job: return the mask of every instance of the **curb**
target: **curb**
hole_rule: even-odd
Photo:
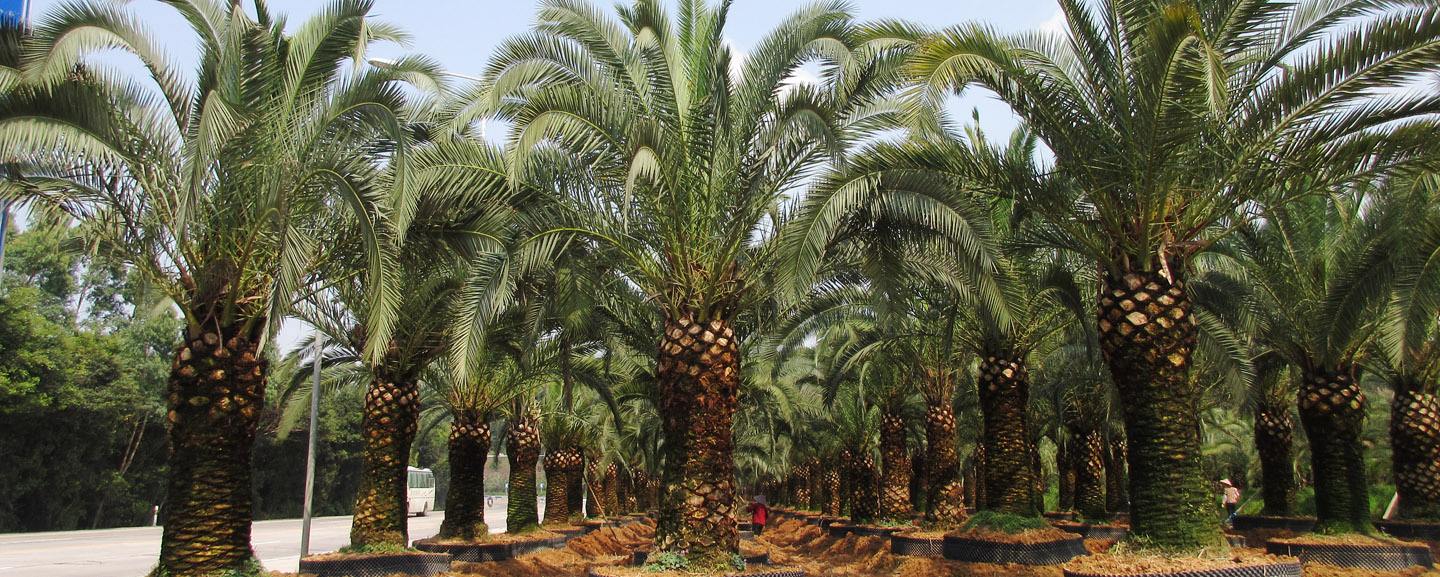
[[[979,539],[946,535],[943,540],[942,551],[944,558],[954,560],[995,564],[1014,563],[1030,565],[1058,565],[1078,556],[1088,555],[1083,537],[1075,536],[1048,542],[1031,544],[1003,543]]]
[[[1299,557],[1303,564],[1316,563],[1342,567],[1371,569],[1385,571],[1400,571],[1414,566],[1433,567],[1434,561],[1429,547],[1422,544],[1405,545],[1397,544],[1356,545],[1346,544],[1305,544],[1283,543],[1272,540],[1266,543],[1266,553]]]
[[[298,572],[317,575],[315,577],[386,577],[397,573],[422,577],[432,577],[448,571],[451,559],[450,554],[429,552],[420,553],[409,552],[401,553],[358,556],[350,558],[320,559],[300,559]]]

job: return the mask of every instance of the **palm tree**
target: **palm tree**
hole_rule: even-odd
[[[1073,471],[1072,507],[1085,519],[1105,520],[1112,508],[1107,500],[1109,471],[1106,465],[1110,443],[1109,438],[1113,390],[1108,373],[1092,344],[1074,341],[1070,341],[1045,355],[1037,382],[1044,397],[1056,399],[1057,420],[1068,434],[1068,439],[1056,440],[1057,446],[1064,440],[1067,447],[1066,460],[1062,461],[1057,454],[1057,468],[1063,472],[1068,468]]]
[[[783,225],[785,195],[813,168],[842,149],[859,128],[873,126],[889,109],[880,98],[894,86],[881,53],[857,54],[860,39],[843,4],[831,1],[804,8],[782,22],[740,64],[723,40],[728,6],[684,2],[674,19],[657,0],[641,0],[620,7],[618,22],[576,0],[551,0],[542,4],[535,32],[505,41],[492,63],[476,111],[513,120],[514,168],[529,166],[539,148],[560,150],[586,185],[567,190],[554,212],[558,222],[550,234],[576,235],[606,255],[616,274],[639,288],[661,312],[664,337],[658,345],[659,412],[664,418],[666,490],[656,539],[657,551],[686,552],[690,566],[703,569],[726,567],[737,550],[731,431],[741,373],[736,315],[764,297],[765,277],[777,269],[773,244],[751,242]],[[789,83],[788,78],[802,63],[824,62],[824,76],[820,84]]]
[[[1440,285],[1436,275],[1435,259],[1440,253],[1440,217],[1435,210],[1435,200],[1440,197],[1440,181],[1432,172],[1417,177],[1396,178],[1386,186],[1389,201],[1407,207],[1411,218],[1402,228],[1406,237],[1392,301],[1370,357],[1375,371],[1389,382],[1394,393],[1391,410],[1390,433],[1392,456],[1392,472],[1400,502],[1400,518],[1440,520],[1440,394],[1436,384],[1440,374],[1440,331],[1435,314]]]
[[[1040,216],[1047,226],[1039,238],[1095,260],[1099,268],[1098,320],[1101,348],[1121,395],[1129,445],[1132,534],[1159,549],[1190,550],[1221,542],[1200,465],[1197,392],[1185,384],[1197,331],[1186,281],[1191,257],[1213,241],[1237,208],[1274,189],[1265,183],[1307,173],[1324,185],[1352,178],[1347,159],[1366,155],[1385,165],[1393,153],[1414,150],[1434,129],[1408,121],[1436,111],[1436,100],[1416,92],[1371,101],[1375,90],[1408,85],[1435,68],[1440,47],[1440,19],[1435,6],[1398,4],[1379,7],[1368,1],[1274,3],[1266,0],[1166,1],[1108,0],[1097,5],[1075,0],[1060,0],[1067,26],[1064,34],[1027,33],[1004,37],[979,24],[960,25],[923,39],[911,67],[931,108],[946,93],[977,85],[992,91],[1022,117],[1054,154],[1058,176],[1050,186],[995,187],[998,194],[1019,194],[1020,205]],[[898,167],[925,165],[929,159],[901,158]],[[953,168],[970,177],[972,166]]]
[[[1368,202],[1365,192],[1354,190],[1323,197],[1308,197],[1265,210],[1263,219],[1238,228],[1231,240],[1258,301],[1252,308],[1260,312],[1259,340],[1297,370],[1300,383],[1298,393],[1300,421],[1310,441],[1316,496],[1317,530],[1332,532],[1370,532],[1369,496],[1361,436],[1367,398],[1359,386],[1360,359],[1377,327],[1374,319],[1385,299],[1396,265],[1393,255],[1399,251],[1399,220],[1406,212],[1385,204]]]
[[[405,38],[395,28],[368,19],[369,2],[340,0],[288,32],[261,2],[252,7],[197,0],[170,3],[189,25],[200,46],[199,71],[192,79],[174,70],[141,22],[123,6],[99,2],[72,3],[54,11],[35,27],[24,74],[36,89],[7,95],[0,116],[0,149],[25,180],[7,182],[6,198],[31,200],[68,212],[82,222],[93,243],[126,262],[167,295],[184,315],[186,326],[171,375],[168,395],[170,456],[167,507],[157,572],[179,577],[243,569],[252,559],[250,453],[264,396],[268,364],[262,352],[277,323],[306,292],[313,272],[341,244],[324,236],[334,230],[358,230],[371,288],[382,293],[390,225],[385,220],[383,179],[376,178],[381,159],[403,166],[408,138],[399,115],[404,101],[397,78],[424,79],[433,71],[424,61],[407,59],[388,69],[351,69],[372,42]],[[386,299],[377,295],[367,331],[377,339],[367,358],[378,358],[395,317]],[[112,48],[139,56],[145,71],[135,75],[105,70],[89,56]]]

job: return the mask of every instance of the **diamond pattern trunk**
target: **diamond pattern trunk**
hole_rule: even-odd
[[[1423,389],[1418,382],[1410,382],[1398,387],[1391,409],[1391,440],[1393,451],[1392,469],[1400,499],[1400,517],[1410,519],[1440,520],[1440,397]]]
[[[619,497],[619,475],[618,466],[612,462],[607,467],[605,471],[603,484],[604,490],[603,497],[604,501],[603,505],[608,515],[614,516],[618,516],[623,513],[620,508]]]
[[[585,468],[585,483],[587,494],[585,517],[602,517],[611,513],[603,507],[603,496],[604,492],[603,479],[598,460],[592,457],[586,459]]]
[[[628,472],[624,472],[619,476],[618,491],[618,502],[623,513],[638,512],[638,500],[633,482],[633,478]]]
[[[1077,453],[1075,457],[1076,471],[1074,493],[1074,502],[1076,510],[1087,519],[1106,519],[1104,459],[1105,448],[1102,433],[1092,429],[1083,429],[1077,432],[1074,449]]]
[[[569,492],[573,484],[571,479],[581,472],[583,458],[580,451],[574,447],[564,447],[546,454],[542,462],[547,481],[546,496],[546,505],[543,523],[548,524],[553,523],[562,524],[568,522],[573,512],[570,507],[571,499]]]
[[[191,335],[176,352],[167,384],[167,411],[170,458],[166,520],[163,531],[158,571],[176,577],[195,577],[242,570],[253,557],[250,541],[252,516],[250,456],[264,399],[267,364],[254,341],[239,333],[236,326],[218,332]]]
[[[796,467],[793,474],[795,482],[794,484],[795,490],[794,501],[793,505],[802,508],[810,508],[812,505],[812,496],[811,492],[812,482],[812,468],[807,464]]]
[[[882,519],[892,521],[908,520],[912,512],[910,500],[910,487],[912,467],[906,448],[906,429],[904,420],[898,414],[888,413],[882,416],[880,436],[882,459],[882,470],[880,504],[879,514]]]
[[[488,419],[474,411],[461,411],[453,413],[448,443],[448,453],[450,468],[450,479],[445,514],[439,532],[440,538],[473,540],[485,538],[489,533],[484,517],[485,502],[484,481],[484,471],[491,443],[491,434]]]
[[[851,522],[858,524],[865,524],[875,522],[878,512],[878,492],[879,480],[874,459],[868,452],[858,453],[851,460]]]
[[[1129,508],[1127,465],[1127,453],[1126,442],[1121,432],[1112,431],[1111,439],[1106,452],[1105,465],[1107,510],[1112,513],[1127,512]]]
[[[930,479],[928,485],[932,492],[929,498],[930,508],[926,519],[928,523],[942,529],[958,528],[965,520],[965,487],[959,472],[960,462],[956,438],[956,422],[953,410],[946,399],[934,399],[927,404],[926,421],[926,445]]]
[[[666,452],[664,494],[655,540],[657,552],[685,552],[692,569],[709,570],[727,567],[738,548],[734,478],[732,426],[740,380],[740,362],[738,342],[728,319],[698,320],[689,315],[667,319],[658,357],[659,398]]]
[[[831,469],[826,469],[823,474],[823,484],[824,502],[823,511],[826,515],[833,516],[838,516],[842,515],[842,502],[841,498],[842,488],[841,476],[838,470]]]
[[[1174,260],[1168,268],[1173,277],[1160,270],[1127,272],[1119,277],[1104,273],[1097,312],[1101,349],[1120,394],[1128,438],[1132,534],[1162,549],[1192,550],[1224,542],[1202,465],[1199,417],[1199,390],[1188,378],[1191,355],[1197,342],[1197,328],[1191,314],[1192,303],[1181,276],[1185,264]]]
[[[510,467],[506,527],[506,532],[513,534],[523,532],[538,526],[537,503],[536,468],[541,448],[537,415],[527,412],[510,424],[507,434],[507,455]]]
[[[1254,419],[1255,442],[1261,466],[1263,507],[1262,514],[1268,516],[1289,517],[1295,515],[1296,497],[1296,483],[1294,467],[1293,441],[1295,424],[1286,406],[1275,403],[1263,403],[1257,408]]]
[[[407,526],[407,468],[411,446],[417,430],[419,411],[419,386],[413,379],[394,379],[382,374],[369,385],[365,399],[365,412],[362,428],[365,445],[362,470],[350,535],[351,545],[392,545],[404,547],[409,545]]]
[[[1037,516],[1032,497],[1037,478],[1030,463],[1033,449],[1028,425],[1029,391],[1028,375],[1022,359],[990,355],[981,362],[978,386],[984,420],[983,440],[987,459],[984,479],[986,499],[982,501],[984,509],[1027,516]]]
[[[1342,367],[1335,370],[1306,371],[1299,393],[1298,403],[1301,422],[1310,441],[1316,503],[1316,532],[1369,532],[1368,489],[1361,441],[1366,399],[1355,380],[1353,367]]]

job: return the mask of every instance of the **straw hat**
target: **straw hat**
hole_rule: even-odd
[[[1233,486],[1233,484],[1231,480],[1227,478],[1219,481],[1220,484],[1228,486]]]

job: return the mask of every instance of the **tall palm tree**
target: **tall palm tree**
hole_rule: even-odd
[[[1408,92],[1374,100],[1375,91],[1406,86],[1434,70],[1440,50],[1440,9],[1425,3],[1377,5],[1367,1],[1274,3],[1267,0],[1109,0],[1097,4],[1060,0],[1067,26],[1061,36],[1038,32],[1004,36],[978,24],[959,25],[923,39],[911,67],[931,108],[946,94],[974,85],[989,89],[1021,116],[1054,154],[1059,177],[1052,186],[998,188],[997,193],[1018,194],[1021,204],[1043,218],[1049,229],[1039,238],[1097,261],[1102,285],[1097,298],[1101,348],[1121,395],[1129,445],[1132,534],[1159,549],[1188,550],[1220,543],[1221,536],[1200,466],[1197,392],[1185,383],[1197,331],[1186,280],[1192,256],[1213,240],[1237,208],[1270,191],[1264,182],[1306,173],[1326,184],[1351,178],[1349,157],[1371,156],[1384,165],[1392,152],[1414,150],[1434,129],[1408,121],[1436,111],[1438,101],[1424,93]],[[899,167],[921,165],[928,159],[901,158]]]
[[[1440,181],[1433,172],[1416,177],[1396,178],[1387,187],[1389,200],[1407,207],[1412,219],[1404,225],[1405,241],[1393,296],[1371,359],[1373,368],[1388,381],[1394,393],[1391,410],[1390,432],[1392,456],[1392,472],[1399,498],[1400,518],[1440,520],[1440,389],[1440,331],[1435,312],[1440,306],[1440,283],[1435,264],[1440,252],[1440,215],[1436,211],[1436,199],[1440,197]]]
[[[1369,494],[1361,437],[1367,399],[1360,387],[1360,359],[1378,326],[1375,321],[1393,280],[1400,240],[1398,223],[1406,212],[1384,203],[1373,203],[1365,192],[1354,190],[1325,197],[1313,196],[1265,210],[1262,219],[1240,227],[1230,240],[1255,291],[1260,318],[1259,339],[1297,370],[1300,381],[1298,403],[1301,423],[1309,440],[1316,495],[1317,530],[1332,532],[1370,532]]]
[[[658,0],[641,0],[619,7],[618,21],[577,0],[551,0],[542,4],[535,31],[501,44],[475,110],[513,120],[514,168],[530,165],[539,148],[560,150],[574,159],[568,163],[586,182],[559,201],[553,234],[575,235],[604,252],[623,282],[636,284],[662,313],[664,337],[658,345],[659,410],[664,419],[666,492],[657,530],[657,551],[686,552],[690,565],[700,569],[727,567],[737,547],[731,432],[741,371],[736,316],[765,295],[765,279],[778,263],[771,243],[753,242],[785,224],[781,205],[803,177],[891,109],[881,99],[895,84],[881,52],[858,53],[860,41],[844,5],[831,1],[800,9],[762,39],[741,64],[723,40],[729,4],[709,6],[694,0],[681,3],[673,18]],[[790,83],[789,76],[807,62],[823,62],[823,77],[818,84]]]
[[[384,158],[403,166],[409,136],[402,128],[403,95],[397,79],[434,79],[430,65],[410,58],[384,70],[355,68],[372,42],[405,38],[397,29],[368,19],[369,2],[338,0],[290,32],[265,6],[195,0],[169,3],[188,24],[200,47],[198,72],[191,78],[174,69],[141,21],[124,6],[100,2],[69,3],[39,21],[27,51],[26,78],[36,87],[34,93],[12,93],[0,107],[0,151],[26,180],[6,183],[6,198],[33,200],[68,212],[83,222],[92,240],[130,265],[173,300],[187,323],[169,380],[169,439],[171,447],[166,515],[157,572],[181,577],[242,569],[254,558],[250,546],[251,500],[250,451],[264,397],[267,369],[263,351],[278,322],[306,292],[314,270],[341,244],[325,237],[334,230],[358,230],[376,307],[366,331],[378,339],[367,358],[378,359],[395,316],[383,284],[391,233],[385,216],[386,190],[376,170]],[[138,75],[109,71],[89,56],[112,48],[138,56],[145,68]]]

